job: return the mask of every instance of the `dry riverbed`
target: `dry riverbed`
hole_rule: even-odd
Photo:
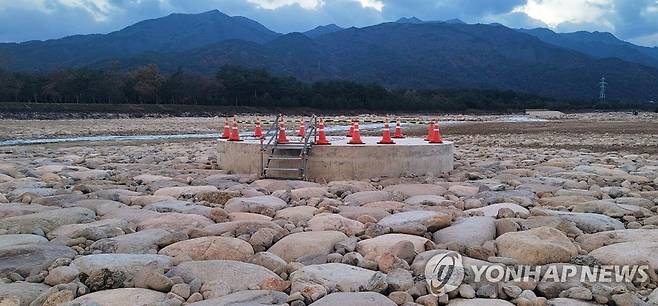
[[[443,127],[444,138],[457,142],[455,170],[440,177],[422,175],[317,184],[312,182],[260,180],[252,174],[231,174],[217,168],[214,140],[194,140],[131,142],[94,142],[0,147],[0,305],[318,305],[658,305],[658,118],[653,114],[578,114],[553,122],[503,122],[490,118],[464,118]],[[451,251],[460,252],[465,264],[514,266],[529,265],[546,269],[571,265],[580,270],[599,265],[649,265],[649,278],[616,282],[584,281],[577,277],[567,277],[564,282],[548,280],[513,282],[475,281],[468,276],[457,289],[439,298],[429,294],[424,277],[425,263],[433,256]],[[222,123],[219,118],[132,119],[51,121],[0,121],[1,139],[79,135],[191,133],[214,133]],[[423,135],[424,126],[406,126],[408,134]]]

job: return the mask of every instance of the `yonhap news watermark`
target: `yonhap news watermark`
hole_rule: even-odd
[[[449,252],[433,256],[425,265],[425,276],[429,291],[435,295],[442,295],[457,289],[462,282],[466,279],[475,283],[484,282],[494,283],[503,282],[566,282],[575,280],[592,283],[622,283],[633,282],[642,283],[650,280],[651,267],[647,265],[608,265],[584,266],[569,264],[549,264],[541,266],[520,265],[512,266],[507,266],[499,264],[483,265],[465,265],[461,255],[456,252]]]

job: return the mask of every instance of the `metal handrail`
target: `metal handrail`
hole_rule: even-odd
[[[271,134],[267,143],[265,144],[261,144],[261,150],[266,150],[274,141],[274,146],[277,143],[273,140],[275,140],[277,135],[279,122],[282,116],[281,114],[280,114],[276,116],[276,117],[270,128],[267,130],[263,138],[268,138],[268,134],[269,136]]]
[[[265,152],[270,146],[274,147],[277,143],[275,140],[278,133],[278,125],[282,115],[278,114],[275,119],[270,128],[266,131],[264,136],[260,139],[261,149],[261,154],[260,171],[261,177],[265,176],[264,156]],[[266,144],[263,140],[268,138],[269,136],[269,139]]]
[[[302,157],[301,155],[303,165],[302,174],[302,179],[306,180],[306,175],[308,156],[308,151],[311,146],[316,142],[317,138],[317,116],[313,115],[310,121],[311,124],[308,129],[304,139],[304,143],[302,153],[301,151]],[[313,140],[311,142],[311,136],[313,136]]]
[[[305,154],[307,150],[317,139],[317,116],[313,115],[310,121],[310,123],[312,123],[307,130],[307,132],[304,139],[304,152]],[[313,136],[313,140],[312,142],[310,141],[311,137],[312,136]]]
[[[265,151],[270,150],[276,150],[278,143],[276,139],[278,134],[278,125],[283,116],[279,114],[272,125],[267,131],[264,136],[260,141],[261,143],[261,157],[260,170],[261,177],[266,177],[265,168],[266,168],[265,161]],[[302,173],[303,179],[306,179],[306,168],[308,156],[308,152],[310,148],[317,140],[317,133],[318,119],[316,115],[313,115],[310,120],[306,135],[302,139],[302,149],[299,156],[302,160]],[[268,159],[268,167],[269,163],[270,159]]]

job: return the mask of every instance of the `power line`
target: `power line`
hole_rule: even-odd
[[[600,87],[600,92],[599,99],[603,101],[605,101],[606,97],[606,91],[608,83],[607,82],[605,77],[603,76],[600,81],[599,83]]]

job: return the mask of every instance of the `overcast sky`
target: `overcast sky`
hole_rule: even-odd
[[[658,46],[658,0],[0,0],[0,42],[20,41],[56,38],[73,34],[105,33],[120,29],[141,20],[160,17],[172,13],[196,13],[216,9],[228,14],[245,16],[253,19],[278,32],[304,31],[319,25],[334,23],[344,27],[355,26],[365,26],[412,16],[427,20],[442,20],[459,18],[469,23],[486,23],[497,22],[512,27],[547,27],[560,32],[569,32],[581,30],[611,32],[621,38],[641,45]]]

